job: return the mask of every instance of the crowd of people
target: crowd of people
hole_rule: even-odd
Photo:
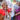
[[[8,20],[8,16],[9,14],[9,20],[11,20],[11,16],[12,8],[8,8],[8,5],[4,0],[1,5],[2,7],[2,9],[0,9],[0,13],[3,15],[3,19],[6,18],[7,18],[7,20]],[[1,20],[2,20],[2,19],[1,18]]]
[[[10,4],[5,1],[4,0],[1,4],[2,9],[0,9],[0,20],[6,20],[4,19],[8,20],[9,17],[9,20],[20,20],[20,2],[16,2],[16,4],[14,4],[10,3]]]

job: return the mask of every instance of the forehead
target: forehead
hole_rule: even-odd
[[[2,3],[2,5],[6,5],[6,3]]]
[[[2,4],[5,5],[7,4]]]
[[[8,5],[4,3],[3,5],[5,6],[9,6]]]

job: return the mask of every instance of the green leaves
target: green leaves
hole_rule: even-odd
[[[0,7],[1,9],[1,5]]]
[[[13,2],[13,0],[10,1]]]

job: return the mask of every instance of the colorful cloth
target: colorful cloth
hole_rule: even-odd
[[[17,5],[14,6],[18,8],[14,8],[16,9],[16,13],[20,12],[20,7]],[[16,16],[15,15],[15,20],[20,20],[20,15]]]

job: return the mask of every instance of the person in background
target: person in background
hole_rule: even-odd
[[[6,5],[6,9],[8,12],[9,17],[10,19],[8,20],[11,20],[11,16],[12,8],[8,8],[7,6],[9,5]]]
[[[8,4],[9,8],[12,8],[13,7],[11,2],[10,1],[6,1]],[[12,12],[11,15],[11,20],[13,19],[12,16],[12,14],[14,15],[14,12],[12,10],[13,14]]]
[[[7,7],[9,6],[4,2],[2,4],[3,11],[4,9],[6,13],[6,17],[10,14],[8,13],[12,11],[8,10],[11,9]]]
[[[15,12],[14,11],[15,15],[15,20],[20,20],[20,2],[17,2],[14,6],[14,10]]]
[[[12,4],[10,0],[6,0],[6,1],[8,4],[9,11],[11,7],[11,11],[7,13],[9,13],[10,14],[10,18],[11,20],[11,13],[10,13],[12,10]]]

